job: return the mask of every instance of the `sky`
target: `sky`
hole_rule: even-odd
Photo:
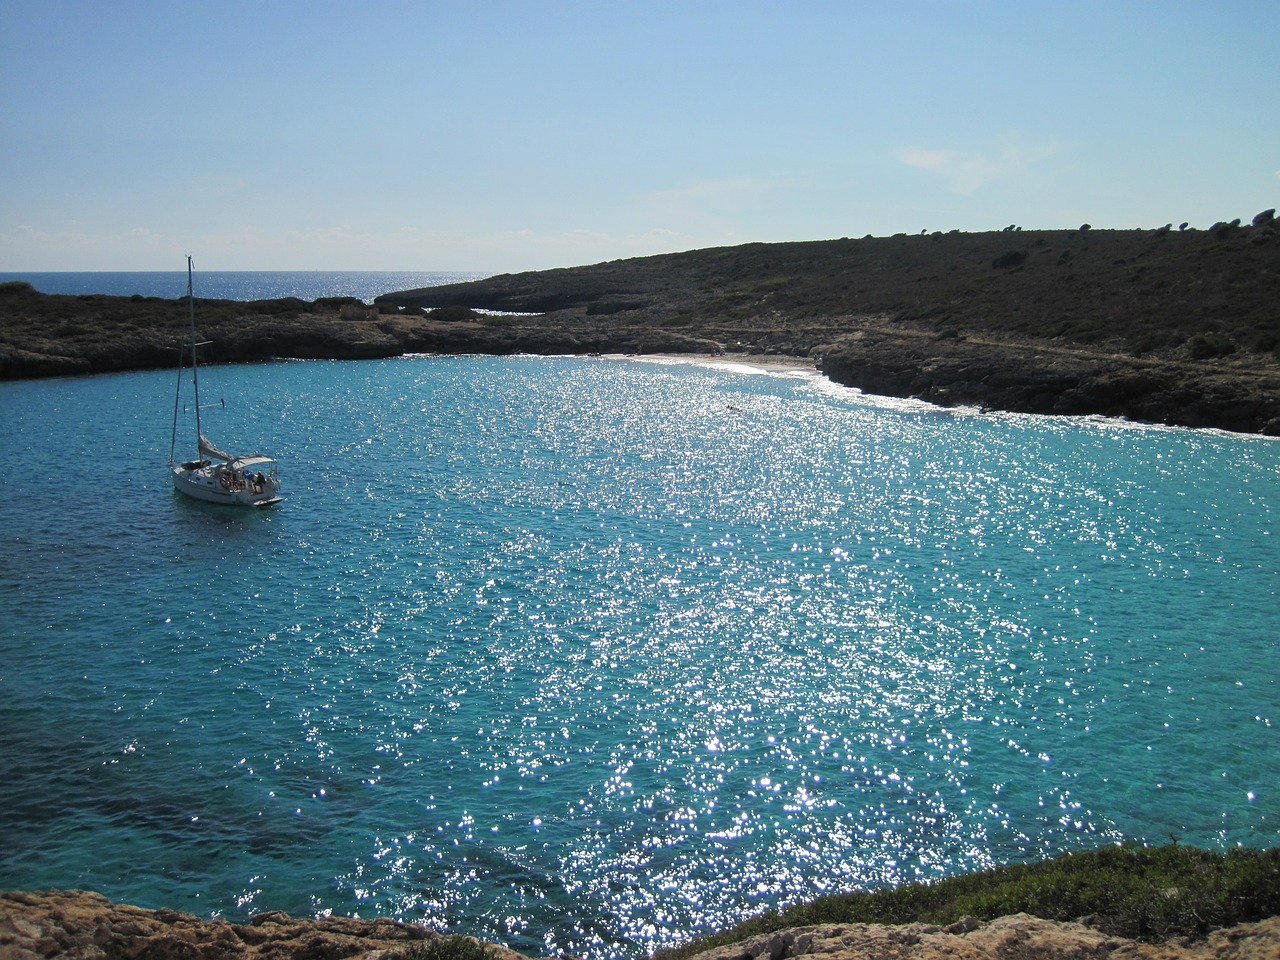
[[[1280,4],[1273,0],[894,0],[680,0],[415,0],[198,0],[191,2],[0,0],[0,271],[181,270],[189,253],[204,270],[439,270],[517,272],[723,245],[958,230],[1155,227],[1184,222],[1200,227],[1280,206]]]

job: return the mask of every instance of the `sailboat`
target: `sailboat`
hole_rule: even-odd
[[[203,433],[201,428],[197,352],[199,347],[205,345],[197,342],[194,313],[193,276],[193,259],[188,255],[188,272],[187,297],[190,328],[191,376],[194,410],[196,445],[196,459],[178,463],[174,459],[177,443],[179,408],[184,370],[185,348],[180,352],[173,424],[173,436],[169,463],[175,489],[186,496],[214,504],[245,507],[264,507],[281,502],[277,463],[272,458],[258,453],[242,456],[229,454],[217,448]]]

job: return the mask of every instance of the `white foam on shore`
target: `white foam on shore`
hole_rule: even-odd
[[[727,372],[826,379],[820,372],[807,361],[797,358],[793,360],[748,359],[742,358],[733,359],[697,354],[682,355],[664,354],[653,355],[637,354],[606,354],[604,359],[633,361],[665,365],[693,365]]]
[[[903,398],[867,393],[857,387],[846,386],[832,380],[803,358],[770,358],[763,355],[750,358],[729,358],[695,354],[598,354],[593,357],[579,354],[542,355],[527,354],[531,357],[558,357],[578,360],[595,358],[611,361],[627,361],[669,366],[688,365],[737,374],[770,376],[805,381],[805,385],[831,399],[902,414],[937,415],[958,418],[987,418],[1032,423],[1047,420],[1086,425],[1102,429],[1141,431],[1192,431],[1226,437],[1246,437],[1280,442],[1280,438],[1257,434],[1243,434],[1216,428],[1197,428],[1130,420],[1122,417],[1109,417],[1099,414],[1068,415],[1060,414],[1043,414],[985,408],[978,405],[943,406],[917,398]],[[455,356],[429,353],[404,355],[420,357]]]

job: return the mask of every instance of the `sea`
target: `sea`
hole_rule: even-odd
[[[473,272],[405,271],[196,271],[193,283],[194,293],[201,298],[247,301],[293,297],[309,301],[322,297],[355,297],[368,303],[381,294],[482,278],[488,274]],[[48,294],[136,296],[175,298],[186,295],[187,273],[182,271],[105,272],[0,272],[0,282],[25,281],[41,292]]]
[[[1280,830],[1280,444],[1266,438],[1105,420],[987,413],[863,395],[807,371],[637,358],[415,356],[373,361],[287,361],[202,369],[203,429],[218,446],[278,458],[284,503],[246,512],[192,502],[173,492],[166,463],[195,453],[170,371],[0,382],[0,816],[0,889],[88,888],[121,902],[239,920],[263,911],[393,917],[499,941],[529,954],[631,959],[797,899],[950,875],[1116,843],[1275,847]]]

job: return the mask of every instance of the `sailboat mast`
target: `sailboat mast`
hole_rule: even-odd
[[[189,319],[191,331],[192,372],[197,443],[197,460],[201,459],[201,454],[199,450],[199,441],[202,434],[200,419],[200,402],[198,382],[198,373],[196,331],[194,317],[194,301],[192,275],[193,271],[193,264],[192,257],[188,254],[188,278],[187,295]]]
[[[174,463],[174,455],[176,448],[176,440],[178,416],[180,399],[185,352],[185,346],[179,346],[180,353],[177,371],[177,381],[175,389],[175,399],[169,463],[170,468]]]

